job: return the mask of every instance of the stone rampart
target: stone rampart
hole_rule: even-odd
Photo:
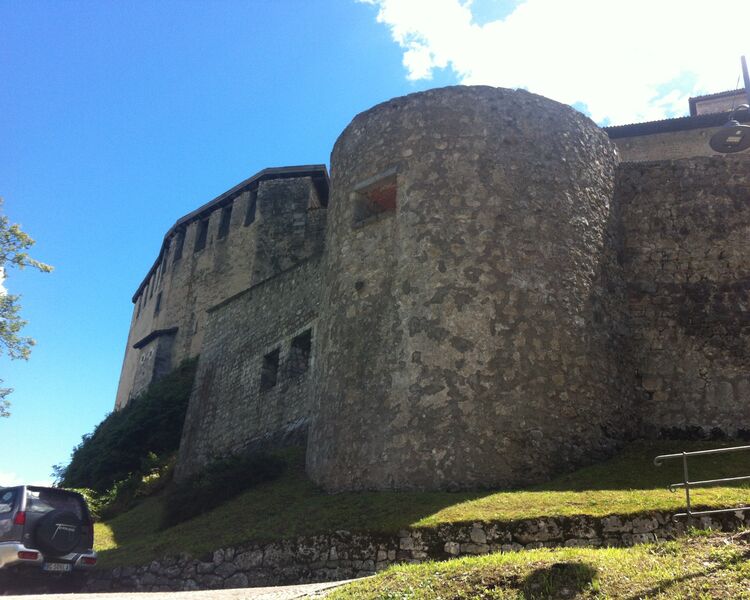
[[[202,347],[207,310],[230,297],[322,251],[327,195],[327,176],[324,166],[312,166],[265,170],[179,220],[167,234],[156,262],[133,297],[134,307],[115,407],[120,409],[151,382],[178,365],[182,360],[198,355]]]
[[[305,442],[310,413],[312,372],[317,368],[311,345],[315,339],[320,295],[320,258],[315,256],[227,300],[209,311],[205,339],[184,425],[176,476],[182,478],[198,470],[213,459],[250,449]]]
[[[571,108],[526,92],[484,87],[441,88],[392,100],[358,115],[337,140],[331,157],[332,173],[326,260],[317,352],[320,365],[307,463],[310,476],[327,489],[446,489],[496,487],[538,481],[606,454],[620,437],[626,421],[632,385],[622,367],[622,280],[612,241],[612,206],[616,153],[608,138],[593,122]]]
[[[750,433],[750,264],[747,253],[750,240],[750,155],[731,156],[621,165],[616,192],[622,213],[624,260],[631,328],[631,348],[643,401],[638,407],[646,436],[725,435],[747,437]]]

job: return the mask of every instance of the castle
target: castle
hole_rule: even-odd
[[[707,145],[741,95],[733,91],[691,100],[691,117],[602,129],[572,108],[524,91],[461,85],[391,99],[357,116],[339,137],[332,152],[330,180],[324,165],[266,169],[182,218],[166,234],[157,259],[133,297],[134,309],[116,403],[118,409],[185,358],[200,355],[175,472],[182,479],[218,457],[252,448],[306,443],[308,475],[328,490],[377,489],[457,489],[507,486],[535,482],[607,455],[625,439],[690,434],[744,436],[750,429],[750,268],[746,245],[750,231],[750,151],[718,156]]]

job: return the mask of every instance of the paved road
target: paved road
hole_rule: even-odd
[[[332,589],[350,581],[344,581],[273,587],[183,592],[129,593],[64,594],[4,596],[4,600],[30,600],[34,599],[43,600],[290,600],[300,598],[322,598]]]

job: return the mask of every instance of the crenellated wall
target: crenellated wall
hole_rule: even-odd
[[[176,469],[183,479],[219,457],[252,448],[306,442],[309,427],[307,466],[310,476],[328,490],[485,488],[526,484],[601,458],[630,437],[750,435],[750,153],[621,164],[610,138],[592,122],[571,108],[524,91],[475,86],[437,89],[391,100],[356,116],[332,149],[331,208],[324,166],[267,169],[182,219],[168,232],[159,257],[138,291],[116,407],[183,359],[201,353]],[[687,153],[702,152],[692,132]]]
[[[320,252],[322,248],[328,188],[325,166],[266,169],[178,221],[167,234],[156,262],[133,297],[134,307],[115,407],[120,409],[152,381],[184,360],[198,355],[202,346],[207,310],[234,295]]]

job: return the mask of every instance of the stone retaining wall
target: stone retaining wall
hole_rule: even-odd
[[[685,522],[672,523],[671,513],[651,512],[633,516],[583,517],[549,517],[510,522],[451,524],[431,529],[402,530],[397,535],[339,532],[270,543],[252,543],[217,550],[201,558],[193,558],[187,555],[171,556],[137,567],[120,567],[110,570],[98,569],[90,577],[87,591],[155,591],[236,588],[336,580],[371,575],[396,563],[418,563],[430,560],[443,560],[455,557],[547,547],[602,546],[626,546],[674,538],[685,530]],[[744,513],[738,512],[695,519],[694,526],[728,531],[743,527],[747,521]]]

